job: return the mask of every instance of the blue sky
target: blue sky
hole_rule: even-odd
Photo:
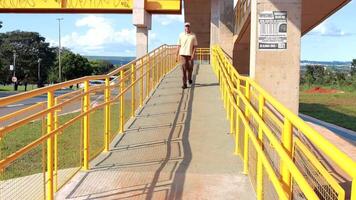
[[[85,55],[118,56],[135,56],[135,28],[132,24],[132,16],[127,14],[114,15],[110,14],[106,15],[82,14],[70,15],[72,14],[0,14],[0,18],[3,22],[3,27],[0,31],[4,32],[16,30],[35,31],[47,38],[47,41],[54,45],[58,45],[58,23],[56,18],[65,18],[62,22],[62,45],[73,50],[75,52]],[[356,57],[356,27],[352,19],[356,19],[356,2],[351,2],[302,38],[302,46],[301,59],[305,60],[342,61],[349,61]],[[154,15],[153,20],[152,29],[149,34],[149,49],[152,49],[164,43],[169,44],[175,44],[178,36],[183,29],[183,16],[175,15]]]

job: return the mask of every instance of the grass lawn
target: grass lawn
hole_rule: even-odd
[[[12,85],[0,85],[0,91],[14,91],[14,86]],[[32,86],[32,84],[28,84],[27,87],[27,91],[29,91],[37,88],[37,85],[33,84]],[[21,92],[25,91],[25,86],[23,85],[19,85],[18,87],[18,91]]]
[[[82,149],[83,144],[82,139],[82,120],[78,120],[64,130],[58,137],[58,169],[65,169],[69,168],[80,167],[82,162]],[[43,172],[46,159],[46,141],[45,143],[34,148],[23,156],[12,163],[0,174],[0,180],[5,180]],[[0,142],[0,160],[42,136],[45,132],[46,122],[41,120],[37,120],[19,128],[7,134]],[[89,137],[90,141],[89,145],[90,159],[92,159],[104,149],[104,109],[99,109],[90,114],[90,133]],[[110,127],[112,138],[118,133],[119,123],[119,104],[113,104],[111,107],[111,127]],[[59,117],[59,124],[63,124],[79,114],[79,112],[64,115]],[[125,113],[124,118],[125,123],[129,119],[131,108],[130,101],[125,101]]]
[[[300,106],[299,111],[302,113],[321,120],[349,129],[356,131],[356,91],[350,88],[334,88],[340,90],[341,90],[345,93],[325,94],[312,94],[304,92],[311,87],[303,86],[302,85],[300,95]],[[329,87],[323,87],[324,88],[331,88]]]

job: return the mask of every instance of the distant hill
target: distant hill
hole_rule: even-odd
[[[350,70],[351,62],[339,61],[316,61],[302,60],[301,63],[301,69],[304,70],[305,70],[307,65],[321,65],[334,70],[342,71],[346,71]]]
[[[89,61],[98,60],[104,60],[109,62],[113,64],[114,65],[120,65],[118,66],[124,65],[130,62],[136,58],[134,57],[128,57],[112,56],[85,56]]]

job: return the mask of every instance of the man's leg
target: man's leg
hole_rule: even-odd
[[[192,74],[193,70],[194,62],[192,59],[191,61],[189,57],[188,66],[189,66],[187,72],[188,70],[188,76],[189,84],[192,84]]]
[[[185,89],[187,84],[187,61],[186,63],[187,59],[183,56],[181,56],[182,70],[183,75],[182,78],[183,84],[182,88]]]

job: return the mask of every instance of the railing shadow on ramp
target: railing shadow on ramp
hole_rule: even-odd
[[[168,92],[160,89],[173,82],[177,85],[181,82],[180,77],[180,72],[179,75],[165,77],[156,90],[147,102],[146,106],[140,111],[135,119],[119,140],[113,142],[113,148],[96,162],[92,166],[91,170],[85,173],[66,197],[66,199],[98,199],[113,198],[118,199],[140,197],[146,199],[182,199],[184,184],[186,177],[186,173],[191,161],[192,157],[191,147],[189,142],[189,138],[194,92],[195,87],[205,87],[205,85],[194,84],[190,90],[182,90],[177,86],[178,92],[172,93],[173,88],[170,85]],[[195,69],[193,76],[194,83],[199,69],[199,64]],[[164,117],[166,119],[171,118],[170,123],[162,123]],[[170,99],[177,97],[178,101],[175,102]],[[168,107],[171,109],[163,109]]]

